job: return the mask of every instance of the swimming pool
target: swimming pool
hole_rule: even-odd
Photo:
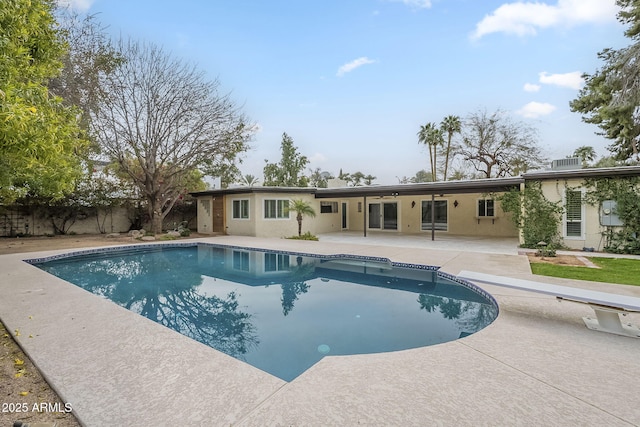
[[[339,255],[329,256],[260,250],[201,243],[146,245],[122,248],[105,248],[28,261],[48,272],[161,324],[285,380],[290,381],[327,355],[344,355],[396,351],[447,342],[474,333],[490,324],[497,317],[498,307],[492,297],[473,285],[461,282],[428,266],[392,263],[385,259]]]

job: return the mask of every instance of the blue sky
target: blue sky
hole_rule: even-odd
[[[507,112],[514,120],[525,122],[539,130],[539,144],[550,159],[565,157],[581,145],[592,145],[600,155],[606,155],[609,141],[595,134],[597,127],[583,123],[579,114],[570,112],[568,104],[579,93],[582,72],[593,73],[601,66],[596,53],[607,47],[618,48],[630,44],[623,36],[623,26],[617,22],[615,0],[540,0],[536,2],[480,0],[252,0],[182,0],[73,0],[75,9],[97,15],[112,35],[151,41],[205,71],[210,78],[219,78],[224,92],[228,92],[259,129],[239,169],[262,178],[263,160],[278,161],[282,132],[289,133],[301,153],[310,158],[310,169],[319,168],[333,173],[358,171],[376,176],[378,185],[398,183],[397,177],[412,176],[420,169],[428,169],[429,160],[426,148],[418,144],[416,133],[427,122],[439,122],[449,114],[464,116],[480,110]]]

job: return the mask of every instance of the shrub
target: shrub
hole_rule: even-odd
[[[522,246],[529,248],[538,248],[538,243],[542,241],[555,248],[560,247],[560,238],[559,227],[563,209],[560,202],[551,202],[543,196],[540,182],[535,181],[526,184],[524,192],[513,190],[497,198],[501,201],[503,211],[511,213],[514,224],[522,232],[523,242]]]
[[[300,240],[317,241],[319,240],[317,236],[313,235],[309,232],[306,232],[306,233],[296,236],[287,237],[287,239]]]

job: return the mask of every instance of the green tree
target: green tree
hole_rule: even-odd
[[[580,158],[582,163],[582,167],[584,168],[588,167],[589,163],[595,160],[596,154],[594,148],[590,146],[580,146],[573,152],[573,156]]]
[[[66,46],[57,27],[53,14],[56,3],[52,0],[5,0],[0,3],[0,95],[0,203],[8,204],[25,195],[37,195],[56,199],[73,190],[76,181],[82,174],[79,153],[83,153],[87,144],[77,123],[77,111],[63,104],[62,99],[49,93],[46,82],[58,75],[62,67],[60,59],[65,54]]]
[[[447,133],[447,145],[445,149],[445,159],[443,179],[445,181],[447,180],[452,138],[455,133],[460,133],[462,126],[461,122],[460,117],[453,115],[449,115],[443,119],[440,126],[443,132]]]
[[[640,58],[640,3],[636,0],[616,0],[621,9],[617,17],[624,25],[628,23],[629,27],[624,34],[632,40],[632,45],[618,50],[607,48],[598,53],[598,58],[604,62],[603,66],[593,74],[584,74],[585,85],[580,91],[577,98],[569,103],[572,111],[581,113],[584,122],[597,125],[602,131],[600,134],[614,141],[608,148],[615,156],[617,160],[635,159],[640,161],[640,69],[638,65]]]
[[[308,158],[298,152],[293,140],[288,134],[283,132],[281,146],[281,160],[277,163],[270,163],[265,159],[266,164],[263,169],[265,186],[305,187],[308,185],[308,178],[301,174],[309,162]]]
[[[378,178],[369,174],[367,175],[363,177],[363,178],[365,185],[372,185],[373,181]]]
[[[430,164],[431,169],[432,181],[437,181],[437,148],[442,146],[444,142],[443,131],[434,123],[427,123],[426,125],[422,125],[418,133],[418,138],[419,142],[427,146],[429,150]]]
[[[537,142],[537,135],[535,129],[520,122],[514,122],[507,116],[499,111],[489,114],[485,111],[480,111],[471,114],[467,117],[462,134],[462,141],[454,147],[455,152],[463,157],[467,165],[471,166],[484,178],[514,176],[524,171],[544,165],[546,161]]]
[[[193,189],[191,185],[201,181],[192,179],[203,166],[231,165],[239,154],[247,150],[252,131],[246,124],[246,119],[227,95],[220,94],[218,82],[205,80],[204,75],[194,67],[172,57],[153,44],[120,41],[116,46],[118,56],[125,58],[114,71],[102,76],[97,107],[92,110],[91,126],[104,154],[118,164],[120,171],[138,190],[144,200],[152,231],[157,234],[162,231],[163,220],[180,198]]]
[[[412,179],[411,177],[411,182],[415,183],[419,183],[428,182],[432,181],[432,177],[430,173],[427,171],[423,169],[423,170],[418,171]]]
[[[302,236],[302,222],[304,216],[315,217],[316,213],[312,206],[308,202],[301,199],[295,199],[290,202],[289,211],[293,211],[296,212],[296,219],[298,223],[298,236]]]
[[[320,168],[315,168],[317,169],[312,170],[309,179],[309,183],[312,187],[321,188],[326,188],[328,185],[328,180],[334,178],[330,173],[321,171]]]
[[[523,247],[536,248],[539,242],[544,242],[553,247],[558,247],[560,240],[559,226],[563,209],[561,202],[550,202],[545,198],[539,181],[528,181],[523,192],[513,190],[498,197],[504,212],[511,213],[511,218],[515,226],[522,231]]]
[[[201,169],[205,175],[220,178],[220,184],[221,188],[228,188],[229,184],[242,179],[240,170],[236,163],[241,163],[240,154],[239,152],[236,157],[204,159]]]

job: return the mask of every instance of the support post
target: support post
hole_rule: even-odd
[[[363,196],[363,212],[364,222],[363,227],[364,233],[364,237],[367,237],[367,207],[366,200],[367,200],[366,196],[367,195]]]
[[[435,194],[432,194],[431,201],[431,228],[432,226],[431,235],[431,240],[434,241],[435,239]]]

